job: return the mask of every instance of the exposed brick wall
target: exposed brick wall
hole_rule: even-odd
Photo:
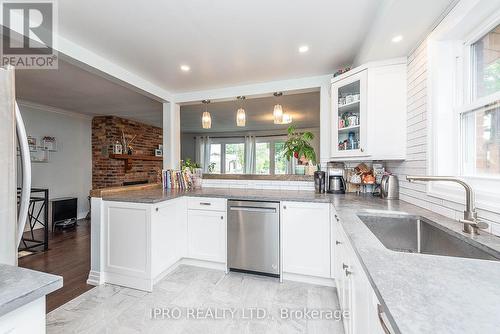
[[[134,150],[134,154],[147,155],[154,155],[154,151],[163,141],[162,129],[157,127],[152,126],[137,122],[112,116],[99,116],[92,119],[92,189],[118,186],[122,186],[124,182],[147,180],[151,183],[158,182],[158,177],[162,167],[162,161],[144,161],[134,160],[132,163],[132,169],[127,172],[125,170],[125,161],[121,160],[112,159],[108,156],[112,153],[112,146],[117,140],[121,142],[122,130],[129,139],[137,133],[137,137],[131,145]]]

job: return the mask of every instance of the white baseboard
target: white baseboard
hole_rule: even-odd
[[[179,264],[188,265],[204,268],[217,270],[226,271],[226,265],[225,263],[215,262],[188,258],[184,258],[179,261]]]
[[[89,273],[89,275],[86,283],[90,285],[98,286],[104,283],[104,280],[100,272],[91,270]]]
[[[125,287],[139,290],[148,292],[152,292],[153,288],[153,281],[152,279],[133,277],[128,275],[124,275],[115,273],[111,273],[107,272],[106,275],[106,283],[112,284]]]
[[[326,278],[313,276],[304,275],[300,274],[288,273],[282,273],[282,279],[285,281],[292,281],[306,283],[310,284],[326,286],[331,287],[335,287],[335,283],[334,279],[330,278]]]

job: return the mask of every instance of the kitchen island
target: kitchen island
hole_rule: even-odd
[[[296,191],[218,188],[207,188],[191,191],[166,191],[156,188],[105,194],[93,199],[101,209],[98,217],[104,221],[109,212],[103,209],[111,207],[124,210],[120,216],[129,228],[134,228],[134,223],[126,213],[141,211],[140,217],[163,228],[160,241],[143,239],[141,242],[152,250],[151,258],[164,254],[169,249],[166,244],[174,244],[173,253],[151,276],[147,284],[153,284],[186,256],[189,237],[186,233],[189,208],[196,210],[199,203],[211,203],[214,222],[221,217],[225,219],[225,201],[229,199],[272,201],[281,203],[282,244],[289,246],[282,248],[283,278],[324,285],[347,284],[342,293],[352,294],[350,309],[354,313],[349,325],[353,333],[359,333],[361,328],[373,333],[381,332],[380,323],[396,333],[477,333],[494,333],[500,326],[500,283],[500,262],[456,257],[398,252],[387,249],[359,218],[359,212],[387,212],[421,217],[434,223],[463,240],[500,259],[500,238],[484,232],[477,236],[472,237],[461,232],[461,224],[456,221],[399,200],[384,200],[373,196],[317,194],[311,191]],[[189,264],[208,266],[225,270],[225,234],[219,234],[216,244],[220,253],[215,253],[208,261],[190,260]],[[352,281],[340,280],[334,269],[342,254],[352,250],[353,258],[351,268],[342,273],[353,277]],[[289,239],[296,240],[294,234],[288,234],[286,226],[291,225],[297,228],[299,221],[303,229],[293,231],[303,235],[304,244],[295,246],[300,252],[291,251]],[[317,212],[317,216],[288,223],[290,216],[300,215],[305,209],[308,217]],[[311,244],[307,238],[312,235],[320,246],[324,244],[326,227],[327,231],[328,248]],[[341,252],[336,247],[342,234],[349,247]],[[326,217],[326,226],[319,223],[316,217]],[[314,262],[316,266],[301,265],[306,260]],[[293,214],[283,212],[284,206],[289,210],[295,210]],[[363,302],[366,296],[356,294],[366,290],[367,302]],[[152,270],[151,263],[146,261],[146,270]],[[125,232],[121,231],[116,234],[128,238]],[[216,232],[224,233],[225,225]],[[324,273],[328,261],[328,276]],[[377,331],[368,326],[380,326]],[[144,225],[131,236],[143,230]],[[107,237],[99,241],[104,245]],[[150,231],[150,236],[154,238],[155,233]],[[321,212],[330,212],[326,216]]]
[[[0,333],[45,333],[45,296],[50,293],[62,287],[63,283],[62,277],[15,266],[0,264]]]

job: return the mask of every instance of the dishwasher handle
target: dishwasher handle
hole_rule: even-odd
[[[275,208],[265,208],[261,207],[243,206],[230,206],[229,209],[231,211],[238,211],[255,212],[277,213],[277,209]]]

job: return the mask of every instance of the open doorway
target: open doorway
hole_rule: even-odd
[[[162,168],[161,158],[151,166],[153,173],[143,166],[126,171],[121,160],[111,158],[115,142],[123,133],[127,138],[135,136],[134,150],[145,151],[151,155],[162,142],[162,104],[131,89],[66,61],[59,60],[59,68],[55,70],[16,70],[16,97],[26,128],[30,149],[32,185],[28,218],[24,235],[19,247],[18,266],[63,276],[64,284],[62,288],[47,296],[47,313],[94,287],[87,283],[90,267],[91,246],[90,241],[91,228],[89,192],[96,187],[106,187],[112,181],[120,185],[128,181],[144,180],[150,183],[151,175]],[[148,148],[149,141],[154,141],[154,147]],[[18,169],[18,181],[22,178]]]

